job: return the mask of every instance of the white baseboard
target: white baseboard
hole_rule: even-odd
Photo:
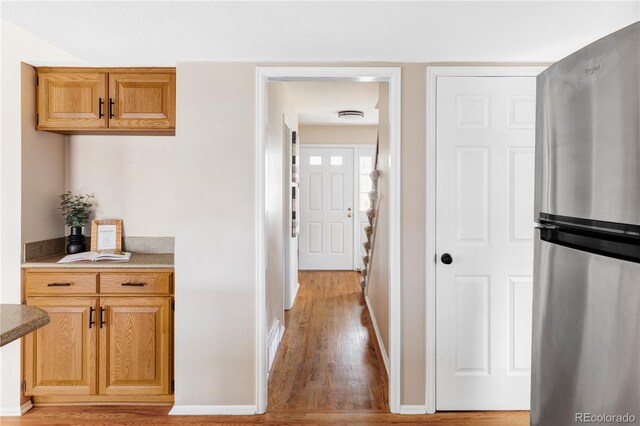
[[[382,353],[383,361],[388,378],[389,376],[389,361],[386,349],[382,340],[380,332],[374,312],[368,295],[366,295],[365,298],[366,303],[372,322],[378,344]]]
[[[285,329],[284,325],[278,320],[274,325],[269,333],[267,342],[268,356],[268,370],[270,371],[272,366]]]
[[[253,415],[257,413],[256,406],[254,405],[174,405],[168,415]]]
[[[400,414],[407,415],[422,415],[427,414],[427,409],[426,405],[401,405],[400,408]]]
[[[12,417],[21,416],[27,413],[33,406],[32,402],[33,401],[29,400],[23,404],[19,408],[9,407],[4,407],[0,408],[0,417]]]

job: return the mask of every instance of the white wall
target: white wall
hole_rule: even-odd
[[[181,63],[177,67],[177,122],[176,127],[177,185],[176,189],[177,215],[175,257],[176,284],[175,339],[175,401],[177,413],[185,405],[208,406],[233,405],[255,410],[256,398],[256,276],[255,261],[256,255],[255,72],[255,64]]]
[[[301,144],[363,144],[376,145],[378,128],[377,126],[367,126],[345,125],[334,126],[328,125],[324,126],[310,125],[300,125],[299,131]]]
[[[26,97],[23,102],[22,73],[28,77],[30,72],[24,69],[22,63],[35,61],[76,62],[76,58],[15,26],[3,20],[1,24],[1,38],[0,117],[1,121],[0,170],[0,302],[5,303],[20,303],[21,285],[20,264],[22,260],[22,250],[23,238],[31,240],[62,236],[63,228],[54,218],[48,203],[59,189],[59,176],[54,174],[51,185],[37,196],[32,191],[42,180],[43,176],[28,176],[32,173],[39,173],[34,165],[43,161],[40,156],[52,155],[51,161],[60,161],[60,138],[33,132],[29,129],[28,119],[34,111],[30,90],[24,87]],[[16,341],[0,349],[0,415],[16,415],[20,413],[20,342]],[[25,194],[33,194],[34,198],[44,197],[42,200],[25,200],[25,207],[44,207],[42,217],[26,211],[23,219],[23,188],[21,181],[26,173]],[[44,167],[48,171],[57,166]],[[23,167],[23,142],[25,163]],[[64,168],[63,162],[56,167]],[[31,112],[23,118],[22,113]],[[52,145],[42,145],[52,141]]]
[[[123,231],[125,236],[143,236],[147,237],[174,236],[176,224],[176,145],[174,136],[137,136],[105,135],[95,136],[73,135],[69,137],[66,167],[66,188],[76,193],[88,193],[94,195],[94,214],[91,218],[106,219],[123,219]],[[90,236],[91,230],[88,225],[83,233]],[[193,207],[197,206],[198,200],[194,199],[189,202]]]
[[[387,83],[380,83],[379,112],[379,134],[378,169],[381,175],[378,181],[378,194],[379,198],[378,211],[376,222],[375,237],[366,292],[376,320],[382,342],[382,348],[388,360],[389,338],[389,152],[389,96]]]
[[[284,116],[286,116],[293,131],[297,130],[298,121],[297,112],[287,88],[286,83],[273,82],[268,84],[268,117],[265,152],[266,158],[265,202],[266,212],[265,220],[267,261],[266,266],[266,281],[267,327],[265,332],[268,337],[274,327],[284,323],[284,291],[285,273],[291,273],[285,270],[285,263],[283,258],[284,244],[290,244],[290,238],[285,238],[285,228],[289,214],[285,209],[285,178],[290,179],[289,173],[286,173],[285,152],[289,152],[284,145]]]

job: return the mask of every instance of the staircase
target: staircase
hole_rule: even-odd
[[[370,274],[371,266],[371,262],[373,258],[373,250],[375,246],[375,233],[379,207],[378,183],[381,173],[377,168],[378,164],[378,150],[376,147],[374,170],[369,174],[372,184],[371,190],[369,193],[370,207],[366,212],[369,224],[365,229],[366,240],[363,244],[366,253],[362,256],[364,266],[361,272],[360,284],[364,292],[368,282],[368,278]]]

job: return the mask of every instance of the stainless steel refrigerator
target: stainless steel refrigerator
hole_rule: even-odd
[[[640,423],[640,22],[616,32],[576,52],[547,69],[537,78],[535,214],[539,225],[536,230],[533,309],[531,425],[560,426],[586,423],[607,424]]]

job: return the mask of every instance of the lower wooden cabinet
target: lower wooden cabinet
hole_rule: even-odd
[[[105,323],[100,332],[100,354],[99,358],[100,374],[100,393],[107,395],[156,395],[169,394],[169,328],[171,303],[169,297],[108,297],[100,299],[100,308]]]
[[[95,313],[98,297],[31,297],[27,299],[27,304],[41,308],[49,314],[51,319],[50,323],[25,337],[24,368],[26,387],[25,395],[95,395],[97,391],[97,328],[95,322]]]
[[[100,272],[94,275],[96,286],[85,285],[87,272],[37,271],[25,272],[26,303],[41,308],[49,313],[51,320],[49,324],[26,336],[23,341],[24,379],[24,395],[32,397],[34,403],[169,403],[173,402],[172,387],[172,299],[172,272],[129,271]],[[102,280],[107,284],[101,293],[99,284]],[[131,285],[131,277],[135,277],[136,285]],[[169,283],[158,287],[158,282]],[[117,283],[117,294],[112,294]],[[93,294],[76,294],[86,292]],[[79,282],[85,284],[75,286]]]

